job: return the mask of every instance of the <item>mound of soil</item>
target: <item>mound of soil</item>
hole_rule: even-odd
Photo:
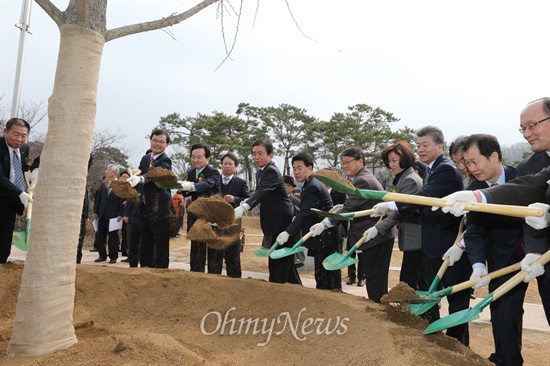
[[[237,279],[178,270],[165,270],[79,265],[77,269],[74,322],[79,343],[67,349],[44,357],[7,359],[5,355],[0,357],[0,363],[4,365],[97,365],[101,364],[152,365],[280,365],[284,364],[323,365],[490,365],[490,363],[456,341],[439,333],[427,336],[421,335],[426,324],[421,318],[403,323],[389,319],[384,306],[362,298],[335,291],[316,290],[288,284],[274,284],[255,279]],[[6,348],[11,334],[22,268],[20,264],[11,263],[0,266],[0,352]]]

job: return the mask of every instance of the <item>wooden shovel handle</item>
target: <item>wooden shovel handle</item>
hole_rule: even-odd
[[[516,217],[525,217],[530,216],[541,217],[544,215],[544,211],[539,208],[509,205],[492,204],[476,203],[474,202],[458,201],[464,205],[465,210],[470,211],[495,214]],[[382,198],[386,201],[392,201],[429,206],[443,207],[446,206],[447,200],[440,198],[428,197],[413,195],[389,193]]]
[[[504,275],[517,271],[521,269],[521,262],[517,263],[492,272],[480,278],[484,279],[488,277],[488,278],[493,279],[498,278]],[[462,291],[471,287],[477,284],[477,280],[469,280],[456,285],[452,289],[452,294]]]
[[[353,212],[353,218],[369,216],[373,214],[376,211],[373,209],[369,209],[371,210],[365,210]]]
[[[494,301],[505,294],[513,288],[522,282],[529,273],[529,272],[522,270],[517,274],[509,280],[499,287],[493,292],[493,301]],[[549,250],[541,256],[536,262],[543,266],[550,261],[550,250]]]

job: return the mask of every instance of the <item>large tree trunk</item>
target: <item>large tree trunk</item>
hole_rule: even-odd
[[[7,351],[9,355],[42,355],[66,348],[77,342],[72,321],[73,315],[75,288],[76,251],[87,171],[87,165],[93,136],[96,111],[96,98],[101,58],[105,41],[102,35],[92,30],[74,25],[61,25],[60,46],[53,93],[50,98],[48,110],[49,126],[41,159],[40,174],[34,197],[32,228],[11,340]]]

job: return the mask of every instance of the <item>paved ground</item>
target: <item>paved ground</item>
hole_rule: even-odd
[[[523,328],[544,331],[550,333],[550,329],[542,305],[525,303],[524,306]],[[116,264],[107,264],[107,262],[95,263],[94,261],[97,257],[97,253],[90,252],[89,250],[83,250],[82,264],[122,267],[128,267],[128,263],[120,262],[121,257]],[[189,264],[185,262],[178,251],[172,251],[170,261],[170,268],[175,269],[189,270]],[[365,287],[359,287],[355,285],[347,285],[343,283],[343,291],[357,296],[367,297]],[[20,250],[13,246],[9,260],[19,260],[24,261],[26,256],[26,252]],[[243,271],[243,277],[257,278],[267,280],[268,276],[267,273],[251,272]],[[490,314],[489,307],[486,307],[476,322],[490,323]],[[303,286],[315,288],[315,279],[302,277]],[[441,316],[448,315],[447,308],[447,302],[443,298],[441,309]],[[471,301],[471,306],[473,306],[483,299],[479,298]],[[312,262],[307,262],[305,268],[312,269]],[[391,267],[390,270],[400,271],[400,267]]]

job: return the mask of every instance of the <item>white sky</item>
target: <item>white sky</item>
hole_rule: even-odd
[[[216,15],[216,4],[171,29],[176,41],[161,30],[125,37],[105,44],[99,82],[96,129],[118,128],[128,136],[123,143],[135,149],[129,163],[137,164],[148,143],[144,138],[161,117],[176,112],[184,116],[221,111],[232,115],[241,101],[256,106],[275,106],[285,102],[307,110],[310,114],[326,121],[335,112],[346,112],[348,107],[361,102],[389,111],[402,120],[392,126],[417,128],[430,124],[441,127],[448,142],[460,135],[485,132],[496,135],[503,145],[524,141],[518,132],[519,114],[525,104],[537,98],[550,95],[550,1],[544,0],[403,0],[288,0],[295,18],[303,32],[314,41],[304,37],[293,22],[284,0],[262,0],[254,24],[255,0],[245,0],[237,42],[232,57],[219,70],[214,71],[225,56],[221,28]],[[32,36],[28,38],[21,101],[46,102],[52,90],[59,42],[58,28],[38,5],[33,4],[31,19]],[[20,30],[13,26],[20,18],[22,0],[0,0],[0,94],[4,103],[11,104]],[[110,0],[108,10],[108,28],[150,20],[187,10],[199,1],[136,1]],[[230,42],[234,36],[235,15],[226,14],[226,37]],[[61,10],[65,10],[67,1],[53,1]],[[232,5],[238,9],[239,0],[231,0]]]

